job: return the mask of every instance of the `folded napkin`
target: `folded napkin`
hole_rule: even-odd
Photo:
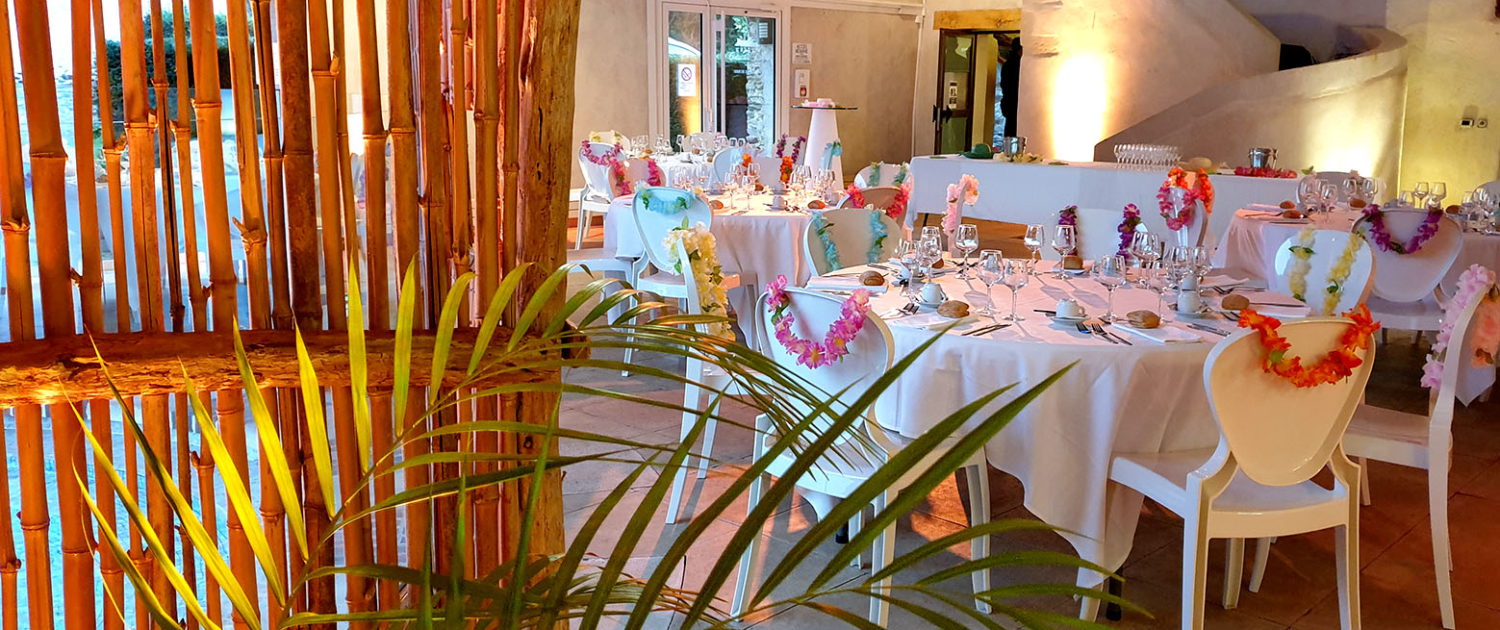
[[[1245,210],[1249,213],[1268,213],[1279,214],[1285,210],[1278,205],[1254,203],[1250,203]]]
[[[1126,325],[1111,326],[1109,330],[1125,331],[1147,340],[1162,344],[1177,343],[1195,343],[1203,341],[1201,335],[1173,326],[1163,326],[1151,329],[1141,329]]]
[[[931,312],[921,312],[914,315],[898,318],[893,318],[886,321],[891,325],[897,325],[905,327],[933,330],[940,330],[950,325],[956,324],[960,326],[979,320],[977,315],[971,315],[958,319],[949,318],[933,311]]]
[[[1211,275],[1205,277],[1200,287],[1203,288],[1212,288],[1216,287],[1225,288],[1231,288],[1240,286],[1246,284],[1248,280],[1226,275]]]
[[[805,288],[816,290],[831,291],[852,291],[858,289],[866,289],[875,295],[882,294],[888,290],[889,283],[876,286],[864,286],[857,274],[852,276],[823,276],[810,278]]]

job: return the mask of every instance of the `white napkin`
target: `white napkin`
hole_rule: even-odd
[[[977,315],[971,315],[958,319],[950,318],[939,314],[935,311],[923,312],[909,316],[886,320],[891,325],[897,325],[905,327],[918,328],[930,330],[940,330],[950,325],[956,324],[960,326],[979,320]]]
[[[1211,275],[1205,277],[1203,283],[1199,286],[1202,288],[1212,288],[1216,287],[1225,288],[1234,288],[1246,284],[1249,280],[1234,277],[1229,275]]]
[[[1274,214],[1278,215],[1284,210],[1279,205],[1275,205],[1255,203],[1251,203],[1245,210],[1252,214]]]
[[[867,286],[863,285],[858,275],[852,276],[822,276],[810,278],[806,285],[807,289],[830,291],[852,291],[858,289],[868,289],[872,295],[882,294],[889,289],[889,283],[876,286]]]
[[[1153,342],[1165,344],[1174,343],[1196,343],[1204,341],[1200,335],[1183,329],[1171,326],[1163,326],[1152,329],[1141,329],[1127,325],[1112,326],[1110,330],[1122,330]]]

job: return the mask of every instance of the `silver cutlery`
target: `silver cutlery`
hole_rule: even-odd
[[[1133,345],[1133,343],[1119,335],[1105,329],[1098,324],[1094,324],[1092,327],[1096,333],[1105,334],[1113,338],[1126,345]]]
[[[1217,328],[1193,322],[1187,322],[1185,325],[1192,329],[1215,334],[1219,336],[1226,337],[1230,335],[1230,333]]]
[[[1096,336],[1105,340],[1114,345],[1118,345],[1118,342],[1106,335],[1101,330],[1097,334],[1087,326],[1080,322],[1077,326],[1078,331],[1091,336]]]
[[[1251,304],[1263,306],[1280,307],[1285,307],[1290,308],[1307,306],[1304,303],[1285,303],[1263,302],[1256,302],[1252,301]]]
[[[981,327],[974,330],[968,331],[961,333],[961,336],[976,336],[986,334],[1000,330],[1011,325],[1007,323],[1000,324],[995,324]]]

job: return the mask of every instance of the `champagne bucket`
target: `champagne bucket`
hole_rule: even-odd
[[[1272,148],[1252,148],[1249,152],[1250,166],[1253,168],[1274,168],[1276,160],[1276,149]]]

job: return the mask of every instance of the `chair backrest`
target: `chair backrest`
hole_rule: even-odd
[[[879,186],[899,186],[903,183],[911,180],[908,163],[893,163],[877,162],[864,167],[855,175],[853,183],[862,189]]]
[[[1088,260],[1096,260],[1101,257],[1118,253],[1120,236],[1118,228],[1124,217],[1124,210],[1115,210],[1091,208],[1080,208],[1076,210],[1077,230],[1079,245],[1079,255]]]
[[[773,156],[753,155],[752,162],[759,168],[759,180],[761,184],[768,187],[772,186],[774,182],[778,182],[780,177],[781,158]]]
[[[1436,430],[1450,431],[1460,375],[1472,369],[1475,331],[1480,327],[1476,315],[1488,289],[1483,291],[1457,315],[1453,324],[1446,353],[1443,359],[1444,368],[1439,387],[1430,395],[1430,420]]]
[[[1402,254],[1373,247],[1372,252],[1376,264],[1373,285],[1373,295],[1394,302],[1414,302],[1432,296],[1457,258],[1463,245],[1462,228],[1445,214],[1438,222],[1438,232],[1415,253]],[[1383,212],[1383,222],[1393,241],[1404,244],[1409,241],[1429,214],[1425,211],[1414,209],[1390,209]],[[1369,227],[1363,219],[1354,228],[1362,232]]]
[[[692,226],[702,222],[707,228],[712,226],[713,213],[704,201],[691,192],[669,187],[642,187],[635,195],[632,211],[642,244],[650,262],[661,272],[676,275],[681,273],[666,262],[668,258],[663,242],[671,229]]]
[[[1262,369],[1264,350],[1257,331],[1243,330],[1224,339],[1211,351],[1204,369],[1204,382],[1215,418],[1238,466],[1250,479],[1268,486],[1288,486],[1308,480],[1328,463],[1361,400],[1373,365],[1375,343],[1371,340],[1363,351],[1355,351],[1362,361],[1351,376],[1335,383],[1299,388],[1290,381]],[[1336,347],[1350,324],[1345,318],[1317,318],[1282,324],[1278,332],[1291,343],[1291,356],[1301,356],[1307,365],[1320,360],[1328,350]]]
[[[591,162],[585,155],[585,151],[596,159],[601,158],[614,150],[614,145],[597,142],[589,142],[586,149],[580,148],[578,158],[581,172],[586,186],[585,197],[596,195],[611,200],[614,196],[608,166]]]
[[[741,164],[745,150],[740,147],[729,147],[715,154],[712,160],[714,172],[714,176],[716,180],[722,182],[725,174],[731,172]]]
[[[620,144],[624,149],[630,149],[631,141],[629,137],[612,129],[603,131],[595,131],[590,133],[588,139],[592,143],[602,143],[608,145]]]
[[[1478,187],[1484,189],[1490,194],[1492,198],[1500,198],[1500,180],[1495,180],[1485,183]]]
[[[901,237],[899,224],[879,210],[840,207],[826,210],[819,214],[826,223],[824,232],[833,244],[839,260],[839,268],[855,266],[887,260],[894,252],[896,244]],[[806,228],[804,238],[807,261],[815,275],[822,275],[836,269],[828,259],[827,249],[818,233],[816,217]],[[879,254],[871,261],[870,253],[876,234],[873,224],[875,220],[879,220],[886,233],[880,244]]]
[[[1364,302],[1370,293],[1374,274],[1374,260],[1369,243],[1356,234],[1334,230],[1315,230],[1312,248],[1311,268],[1305,275],[1307,290],[1302,299],[1310,308],[1313,315],[1336,315]],[[1329,285],[1330,272],[1348,245],[1350,238],[1359,239],[1358,249],[1348,275],[1344,280],[1342,296],[1331,312],[1324,312],[1326,289]],[[1275,261],[1275,277],[1271,279],[1272,289],[1291,295],[1289,277],[1294,255],[1290,248],[1298,245],[1300,234],[1287,239],[1279,246]]]
[[[861,188],[860,193],[865,203],[864,208],[881,209],[889,208],[894,202],[899,189],[891,186],[881,186],[867,189]],[[851,196],[846,195],[840,202],[838,208],[854,208],[854,202]]]
[[[856,336],[846,346],[848,353],[835,363],[815,368],[809,368],[798,363],[797,356],[789,352],[774,336],[773,313],[766,308],[766,295],[762,294],[757,301],[756,312],[761,319],[758,329],[758,347],[765,356],[824,392],[832,394],[848,388],[857,394],[871,385],[890,368],[894,355],[894,346],[890,329],[872,310],[866,313],[864,325]],[[790,303],[787,310],[794,318],[789,330],[799,338],[822,342],[832,323],[842,317],[842,303],[847,297],[791,287],[786,289]],[[857,427],[879,442],[884,435],[875,425],[874,405],[871,405],[866,415],[867,426]],[[813,410],[797,401],[789,401],[795,410],[805,413]],[[835,401],[832,408],[836,414],[846,410]],[[845,434],[836,441],[845,442],[853,436]],[[828,421],[816,423],[826,426]]]
[[[1191,247],[1202,245],[1209,217],[1204,206],[1201,201],[1195,201],[1191,217],[1181,229],[1171,232],[1176,245]],[[1188,191],[1178,188],[1172,188],[1170,192],[1173,205],[1179,207]],[[1189,174],[1190,181],[1195,180],[1197,174]]]

